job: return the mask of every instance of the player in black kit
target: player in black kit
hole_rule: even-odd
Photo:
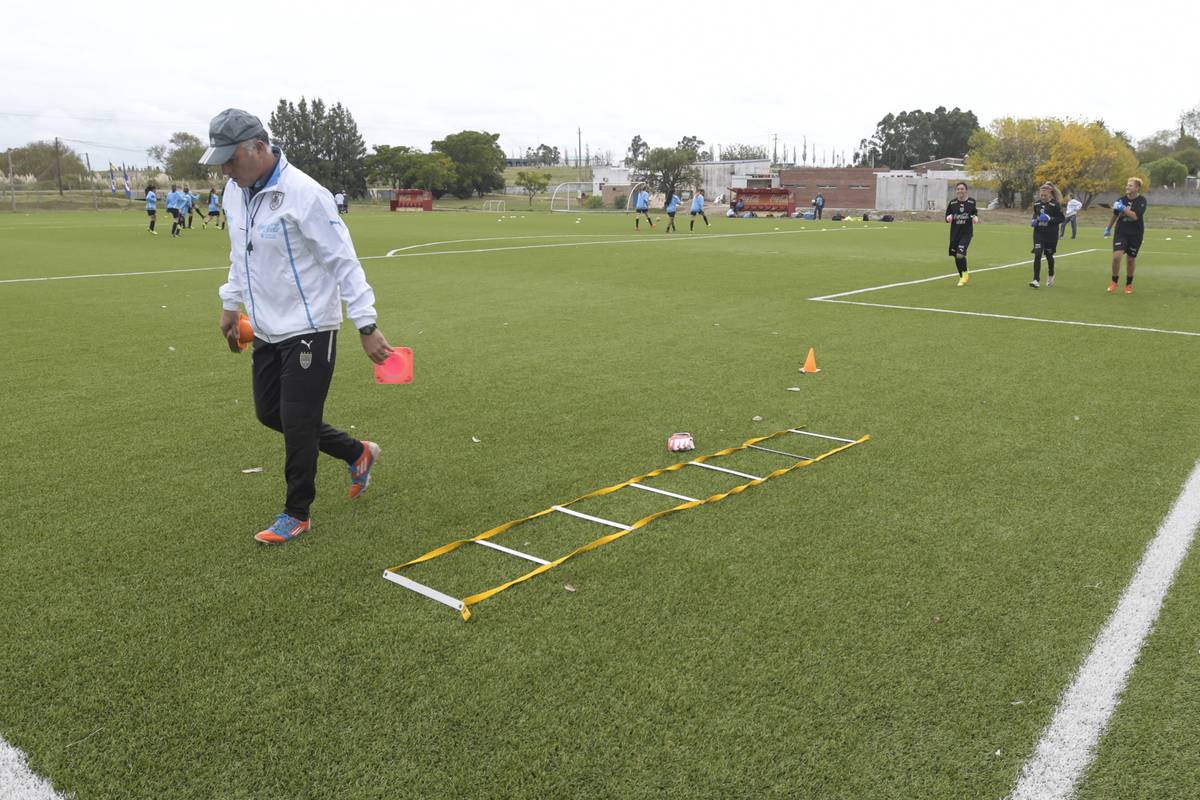
[[[968,187],[963,181],[955,185],[955,199],[950,202],[946,211],[946,221],[951,225],[948,255],[953,256],[960,277],[957,286],[965,286],[970,282],[966,256],[973,234],[973,226],[978,223],[978,212],[975,199],[967,196]]]
[[[1047,182],[1039,188],[1039,198],[1033,206],[1031,225],[1034,229],[1034,248],[1033,279],[1028,286],[1039,289],[1040,283],[1042,259],[1045,255],[1048,271],[1046,286],[1050,287],[1054,285],[1055,267],[1054,256],[1057,248],[1059,227],[1065,218],[1062,206],[1062,196],[1057,187]]]
[[[1111,293],[1117,292],[1122,254],[1126,257],[1126,280],[1124,292],[1131,295],[1137,256],[1144,236],[1144,219],[1147,208],[1147,202],[1145,196],[1141,194],[1142,182],[1139,178],[1131,177],[1125,187],[1125,196],[1113,203],[1114,217],[1109,226],[1110,230],[1115,222],[1116,230],[1113,241],[1112,279],[1107,291]]]

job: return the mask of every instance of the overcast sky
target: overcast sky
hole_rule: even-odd
[[[687,134],[711,143],[801,144],[821,152],[851,152],[887,112],[957,106],[974,111],[983,124],[1006,115],[1101,119],[1137,139],[1176,125],[1180,111],[1200,104],[1196,39],[1200,26],[1199,5],[1185,2],[979,2],[915,3],[854,0],[838,3],[656,2],[429,1],[244,3],[26,0],[8,5],[0,25],[4,43],[0,50],[0,150],[58,136],[96,164],[146,162],[145,149],[184,129],[206,140],[208,119],[229,105],[246,109],[267,120],[280,98],[318,97],[349,108],[367,145],[409,145],[428,150],[431,140],[466,128],[498,132],[509,156],[542,142],[574,152],[578,127],[592,154],[610,150],[620,159],[636,133],[653,146],[671,146]]]

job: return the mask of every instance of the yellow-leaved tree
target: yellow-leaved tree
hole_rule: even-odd
[[[1048,160],[1063,124],[1060,120],[1051,118],[1033,118],[1021,119],[1007,117],[994,120],[987,128],[979,129],[971,136],[966,168],[976,183],[996,189],[1002,203],[1007,206],[1013,206],[1015,193],[1020,192],[1022,208],[1030,206],[1036,193],[1038,168]]]
[[[1038,182],[1051,181],[1061,189],[1073,191],[1087,209],[1097,194],[1109,191],[1121,191],[1129,177],[1137,174],[1138,162],[1135,153],[1120,139],[1099,122],[1087,123],[1069,122],[1059,130],[1047,160],[1036,169],[1035,177]]]

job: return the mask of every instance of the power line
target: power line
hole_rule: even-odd
[[[142,148],[138,149],[117,145],[84,140],[73,139],[65,137],[60,137],[62,141],[67,141],[80,144],[103,148],[135,153],[144,154],[148,148]]]

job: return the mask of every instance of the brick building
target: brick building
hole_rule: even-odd
[[[824,195],[826,208],[870,209],[875,207],[877,183],[876,174],[881,171],[874,168],[833,168],[804,167],[779,170],[780,185],[791,190],[797,207],[803,209],[811,206],[813,198],[819,193]]]

